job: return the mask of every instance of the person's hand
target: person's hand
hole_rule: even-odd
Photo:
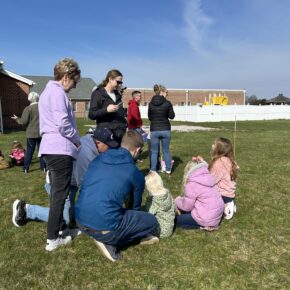
[[[181,215],[181,212],[177,207],[175,213],[176,211],[176,215]]]
[[[76,144],[75,142],[74,144],[77,148],[81,146],[81,144],[79,140]]]
[[[115,105],[111,104],[109,106],[108,104],[107,111],[107,112],[112,113],[118,111],[119,107],[119,105]]]
[[[199,162],[203,162],[205,160],[200,156],[193,156],[192,159],[192,161],[195,161],[199,163]]]
[[[18,115],[17,117],[14,113],[12,117],[10,118],[14,120],[18,119]]]

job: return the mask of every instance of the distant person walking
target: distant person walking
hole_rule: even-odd
[[[141,128],[143,123],[142,121],[140,112],[139,107],[141,100],[141,92],[136,90],[132,92],[132,101],[131,99],[128,103],[128,128],[131,129],[139,129]]]
[[[25,157],[23,167],[23,172],[27,175],[32,160],[36,145],[39,151],[41,139],[39,129],[39,116],[38,107],[39,95],[35,92],[31,92],[28,96],[28,100],[31,104],[25,108],[22,113],[21,117],[19,117],[14,114],[11,118],[21,125],[26,126],[26,130],[27,144]],[[40,164],[40,169],[44,172],[46,168],[45,163],[42,157],[39,158]]]
[[[76,61],[72,59],[66,58],[59,61],[54,68],[54,81],[49,81],[40,97],[39,107],[40,125],[40,131],[42,138],[39,154],[43,156],[48,168],[51,188],[50,208],[47,229],[47,243],[45,249],[48,251],[52,251],[62,245],[68,244],[71,240],[71,236],[61,237],[58,233],[66,228],[66,224],[63,218],[63,212],[65,201],[69,193],[73,167],[73,160],[77,158],[78,150],[80,143],[75,120],[70,102],[67,95],[70,90],[74,88],[79,81],[81,72]]]
[[[170,142],[171,138],[171,125],[168,119],[174,119],[175,115],[171,102],[166,99],[168,92],[165,86],[159,84],[155,84],[153,89],[156,94],[157,95],[153,96],[149,104],[148,113],[148,118],[150,121],[150,131],[151,153],[151,171],[157,171],[159,144],[161,141],[163,157],[165,162],[166,168],[166,173],[171,175],[171,155],[169,149]]]
[[[126,114],[123,106],[122,99],[120,92],[121,87],[123,83],[123,76],[121,72],[115,69],[108,71],[105,79],[102,83],[98,85],[97,89],[92,92],[89,113],[88,117],[92,120],[96,120],[97,127],[101,127],[110,129],[113,133],[115,141],[116,141],[120,144],[123,136],[126,131],[127,127]]]

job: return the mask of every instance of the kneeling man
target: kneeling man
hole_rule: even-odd
[[[135,162],[142,150],[143,144],[142,136],[137,131],[129,130],[123,137],[120,148],[116,149],[110,149],[92,161],[85,175],[75,209],[76,220],[80,229],[85,233],[94,238],[97,245],[100,250],[105,257],[112,261],[118,260],[122,257],[118,250],[123,246],[135,240],[143,240],[150,243],[158,242],[158,238],[151,235],[158,223],[155,217],[149,213],[140,211],[142,196],[144,189],[144,176],[136,167]],[[130,210],[123,207],[131,192],[133,197],[133,206]]]

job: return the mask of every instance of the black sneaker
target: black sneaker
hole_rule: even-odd
[[[107,245],[94,239],[95,242],[100,251],[101,251],[102,255],[111,261],[114,262],[118,260],[122,259],[122,255],[119,253],[117,251],[116,247],[109,245]]]
[[[25,225],[27,220],[26,219],[26,211],[25,206],[26,204],[24,200],[18,200],[18,199],[14,201],[13,206],[13,212],[12,221],[15,226],[19,227]]]

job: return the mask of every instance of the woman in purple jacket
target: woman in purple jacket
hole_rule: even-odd
[[[50,208],[47,229],[47,243],[45,249],[48,251],[52,251],[62,245],[68,244],[71,240],[71,236],[62,237],[58,234],[65,229],[66,225],[63,219],[63,211],[65,200],[69,193],[73,164],[73,160],[76,159],[80,143],[75,120],[70,102],[68,98],[67,94],[71,89],[75,88],[80,78],[80,70],[77,62],[72,59],[66,58],[57,63],[54,68],[54,81],[49,81],[40,97],[39,106],[40,128],[40,132],[42,139],[38,155],[43,156],[48,168],[51,186],[51,191]]]
[[[184,195],[176,198],[175,202],[177,210],[176,226],[187,229],[199,229],[212,230],[217,229],[222,217],[224,209],[224,204],[220,194],[215,186],[215,181],[209,172],[206,164],[202,162],[192,161],[188,162],[184,170],[183,185]]]

